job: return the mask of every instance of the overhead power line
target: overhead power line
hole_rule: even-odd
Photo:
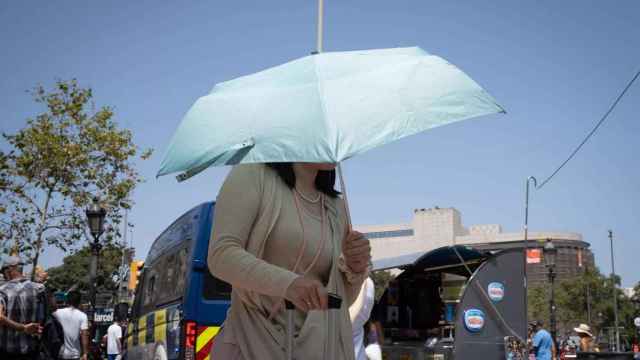
[[[628,90],[640,75],[640,70],[639,70],[612,104],[604,115],[582,141],[573,151],[565,161],[547,178],[538,186],[536,186],[536,189],[540,189],[543,187],[570,161],[593,135],[604,122],[620,101],[624,96]]]

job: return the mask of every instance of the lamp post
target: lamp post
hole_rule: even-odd
[[[614,310],[615,344],[615,351],[620,351],[620,340],[618,322],[618,313],[617,290],[616,277],[614,261],[613,236],[612,230],[608,230],[608,235],[610,242],[611,255],[612,281],[613,300]]]
[[[550,309],[550,330],[553,341],[556,342],[556,310],[554,292],[555,269],[557,252],[558,251],[555,247],[551,239],[547,239],[545,244],[543,250],[545,265],[548,270],[548,276],[550,283],[550,288],[551,290],[549,303]]]
[[[99,255],[101,248],[99,241],[99,237],[104,233],[104,220],[106,216],[106,210],[100,206],[99,200],[96,196],[93,200],[92,204],[86,209],[85,213],[87,218],[90,231],[93,238],[93,242],[91,245],[91,252],[92,256],[91,259],[89,276],[90,286],[90,297],[92,316],[95,312],[96,298],[96,279]]]

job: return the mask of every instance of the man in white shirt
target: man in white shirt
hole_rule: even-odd
[[[120,322],[116,319],[113,324],[108,328],[107,333],[107,350],[108,360],[115,360],[121,354],[122,348],[121,340],[122,338],[122,330]]]
[[[355,358],[357,360],[366,360],[367,358],[363,342],[364,338],[364,324],[368,321],[374,304],[375,296],[375,286],[371,278],[367,278],[364,282],[356,300],[349,309],[350,316],[352,324]]]
[[[78,308],[81,301],[81,294],[76,291],[72,291],[67,294],[67,301],[70,306],[57,310],[53,315],[61,323],[64,333],[64,344],[60,351],[59,358],[66,360],[87,360],[89,348],[89,327],[87,315]]]

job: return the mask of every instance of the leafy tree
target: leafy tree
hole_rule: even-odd
[[[616,277],[615,279],[602,275],[597,268],[589,268],[581,275],[569,280],[557,282],[555,286],[556,317],[559,337],[572,332],[574,327],[581,323],[587,323],[593,328],[595,336],[605,329],[614,326],[613,283],[620,285],[620,278]],[[528,310],[530,318],[544,320],[547,326],[549,325],[549,303],[550,289],[548,285],[529,288],[528,293]],[[634,338],[634,331],[633,320],[636,309],[632,299],[627,298],[618,285],[616,292],[618,299],[618,309],[619,325],[625,329],[621,334],[621,340]]]
[[[542,320],[549,319],[549,296],[547,292],[547,288],[543,286],[536,286],[534,287],[530,287],[526,290],[528,290],[528,316],[530,320]]]
[[[55,289],[66,291],[73,288],[83,291],[90,290],[89,281],[88,270],[91,259],[91,250],[89,246],[85,246],[71,255],[64,257],[62,265],[47,269],[48,276],[47,285]],[[117,285],[114,279],[114,274],[117,274],[122,260],[122,249],[119,245],[109,244],[103,248],[100,257],[100,264],[96,278],[97,288],[97,292],[113,292],[117,289]]]
[[[130,194],[142,179],[132,163],[139,155],[142,160],[147,159],[151,154],[151,150],[140,151],[133,142],[131,131],[119,128],[113,118],[113,109],[106,106],[93,111],[93,94],[91,88],[81,88],[75,80],[65,81],[59,80],[49,92],[39,85],[30,92],[37,104],[43,105],[44,111],[27,121],[26,127],[13,134],[2,134],[10,149],[7,153],[0,151],[0,239],[3,252],[15,251],[25,256],[36,266],[45,244],[56,246],[63,250],[75,246],[86,234],[84,210],[93,197],[97,196],[108,211],[103,242],[108,243],[118,236],[123,209],[131,208]]]
[[[636,303],[640,304],[640,281],[634,286],[633,291],[632,301]]]
[[[390,273],[392,272],[381,270],[383,271],[379,271],[371,272],[370,276],[375,286],[375,301],[377,302],[383,294],[387,287],[390,281],[396,277]]]

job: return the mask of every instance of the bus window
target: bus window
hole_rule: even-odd
[[[171,289],[175,284],[175,277],[177,268],[175,268],[176,262],[176,254],[174,253],[167,256],[165,260],[162,263],[164,275],[161,280],[162,285],[161,288],[162,293],[167,294],[166,297],[172,297],[173,293]],[[164,302],[164,299],[161,301]]]
[[[144,302],[145,308],[154,305],[154,295],[156,278],[155,274],[154,274],[149,277],[149,281],[145,286]]]
[[[185,247],[166,255],[162,255],[156,260],[157,264],[152,265],[157,269],[158,278],[155,284],[155,297],[154,301],[156,306],[173,302],[178,300],[184,295],[187,272],[186,268],[187,260],[187,249],[189,241]]]
[[[186,281],[187,271],[187,264],[188,244],[187,247],[182,248],[178,253],[176,257],[176,264],[175,268],[177,269],[176,276],[176,280],[173,288],[174,296],[180,296],[184,293]]]
[[[131,312],[132,316],[134,319],[142,315],[142,308],[144,303],[143,301],[144,289],[144,285],[147,271],[143,270],[140,276],[139,282],[135,290],[135,295],[133,304]]]
[[[202,295],[205,300],[229,300],[230,298],[232,288],[230,284],[214,277],[208,270],[204,270],[204,275],[203,288]]]

